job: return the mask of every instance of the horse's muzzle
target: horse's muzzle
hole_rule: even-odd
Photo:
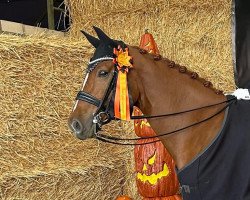
[[[95,134],[96,126],[97,125],[93,124],[90,129],[87,130],[81,122],[77,119],[73,119],[69,124],[70,129],[72,130],[75,136],[79,139],[84,140],[86,139],[95,137]]]

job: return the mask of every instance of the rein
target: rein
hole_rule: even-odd
[[[131,118],[132,120],[145,119],[157,118],[162,117],[166,117],[173,116],[181,114],[188,113],[194,111],[201,110],[201,109],[213,107],[224,103],[228,103],[236,98],[232,98],[232,99],[227,100],[214,104],[207,105],[202,107],[195,108],[188,110],[172,113],[159,115],[153,115],[149,116],[147,115],[135,116],[131,116]]]
[[[228,108],[232,104],[237,101],[237,98],[235,97],[225,101],[215,104],[203,107],[177,113],[173,113],[165,115],[166,116],[171,116],[183,113],[185,113],[196,110],[201,109],[206,107],[210,107],[218,105],[227,102],[227,105],[214,114],[200,121],[187,126],[181,128],[176,130],[165,133],[160,134],[155,136],[144,137],[138,138],[119,138],[102,134],[97,132],[95,134],[97,139],[101,140],[101,141],[113,144],[124,145],[130,145],[134,146],[141,145],[149,144],[161,141],[160,139],[149,142],[145,142],[140,144],[136,143],[131,143],[115,142],[118,141],[136,141],[149,139],[162,137],[179,132],[180,131],[185,130],[194,126],[198,125],[207,121],[218,115]],[[157,117],[159,116],[154,116]]]

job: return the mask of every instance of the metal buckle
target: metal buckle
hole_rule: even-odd
[[[102,112],[104,111],[100,112],[96,115],[95,115],[93,119],[93,123],[100,125],[101,125],[109,121],[110,119],[110,115],[106,112]]]

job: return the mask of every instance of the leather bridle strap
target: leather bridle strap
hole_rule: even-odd
[[[102,125],[107,123],[113,119],[114,119],[113,109],[113,105],[110,105],[114,102],[111,99],[114,94],[114,90],[116,82],[117,76],[117,69],[115,68],[110,82],[106,91],[105,91],[103,99],[98,99],[94,96],[88,93],[83,91],[79,91],[77,95],[76,100],[78,100],[86,102],[91,104],[97,107],[97,109],[93,115],[94,115],[94,117],[93,122],[97,124],[98,124],[98,128],[101,128]],[[100,117],[100,114],[105,114],[107,118],[105,121],[102,121]]]
[[[156,118],[167,117],[183,114],[199,110],[207,108],[213,107],[226,103],[228,103],[235,100],[236,98],[237,97],[233,97],[231,98],[226,100],[218,103],[208,105],[200,107],[187,110],[185,110],[178,112],[171,113],[158,115],[147,115],[135,116],[131,116],[132,121],[133,120],[146,119]]]
[[[79,100],[84,101],[91,104],[97,106],[95,107],[99,107],[100,106],[102,101],[98,99],[90,94],[83,91],[79,91],[76,97],[76,100]]]
[[[96,132],[96,138],[101,141],[113,144],[123,145],[127,146],[128,145],[136,146],[141,145],[152,144],[150,143],[160,142],[161,140],[157,138],[162,137],[176,133],[180,131],[185,130],[194,126],[196,126],[209,120],[213,118],[221,113],[229,107],[234,103],[238,101],[237,100],[236,98],[232,98],[230,102],[225,105],[224,107],[214,114],[202,120],[189,125],[166,133],[162,133],[158,135],[154,136],[145,137],[137,138],[119,138],[107,135],[106,135]],[[154,139],[153,138],[157,139],[149,142],[137,143],[133,143],[121,142],[124,141],[138,141],[150,139]]]

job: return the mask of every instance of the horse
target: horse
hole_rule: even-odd
[[[93,137],[111,143],[123,144],[121,139],[98,134],[102,126],[117,118],[114,114],[114,97],[116,92],[118,68],[116,62],[117,54],[113,54],[115,49],[127,53],[127,62],[131,62],[131,67],[122,66],[120,70],[127,75],[128,98],[130,106],[136,106],[145,114],[139,117],[131,116],[131,109],[129,113],[132,119],[147,118],[149,123],[176,163],[176,169],[180,184],[181,192],[184,200],[250,200],[250,171],[248,167],[250,163],[250,124],[247,118],[250,111],[250,102],[239,98],[234,95],[224,95],[222,91],[215,89],[212,83],[202,78],[196,73],[189,70],[185,67],[159,55],[149,54],[144,50],[134,46],[130,46],[121,41],[113,40],[99,28],[94,27],[98,39],[82,30],[82,32],[90,43],[96,48],[87,68],[87,74],[83,82],[81,90],[77,95],[75,104],[68,121],[69,126],[76,137],[82,140]],[[128,140],[133,142],[137,138]]]

